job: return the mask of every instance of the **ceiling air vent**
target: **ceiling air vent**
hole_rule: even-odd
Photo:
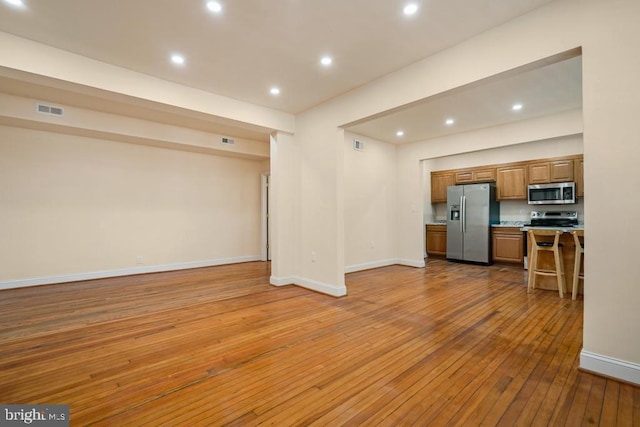
[[[63,108],[40,103],[38,103],[37,105],[36,103],[37,110],[38,112],[43,114],[59,116],[63,116],[64,112]]]
[[[233,139],[226,137],[222,137],[221,142],[222,144],[226,144],[231,145],[235,144],[235,141]]]
[[[363,151],[364,149],[364,143],[361,141],[357,139],[354,139],[353,142],[353,149],[359,151]]]

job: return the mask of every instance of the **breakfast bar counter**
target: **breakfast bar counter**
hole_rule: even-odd
[[[575,242],[571,231],[584,230],[584,227],[539,227],[541,226],[531,227],[525,226],[520,229],[528,235],[528,229],[540,229],[557,230],[561,231],[560,242],[562,246],[562,255],[565,273],[566,290],[570,297],[572,290],[573,277],[575,257]],[[536,288],[557,291],[557,283],[555,277],[538,277],[536,280]],[[553,254],[549,252],[541,252],[538,261],[541,267],[547,269],[553,269],[554,264],[553,259]],[[527,237],[527,254],[531,254],[531,242]],[[578,293],[583,294],[583,282],[579,281]]]

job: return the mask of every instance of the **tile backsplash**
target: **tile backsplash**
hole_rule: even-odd
[[[569,205],[530,205],[525,201],[504,201],[500,202],[500,221],[518,221],[529,222],[531,211],[578,211],[578,222],[584,222],[584,199],[579,199],[578,203]],[[446,203],[439,203],[434,205],[428,204],[425,209],[425,222],[438,221],[442,221],[446,220],[447,212],[447,207]]]

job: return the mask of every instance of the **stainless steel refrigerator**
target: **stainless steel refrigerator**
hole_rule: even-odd
[[[457,261],[463,261],[488,265],[492,263],[492,251],[491,224],[499,223],[499,204],[496,200],[496,189],[494,184],[485,183],[481,184],[460,185],[447,187],[447,259]]]

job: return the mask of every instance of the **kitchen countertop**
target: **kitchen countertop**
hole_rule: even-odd
[[[573,230],[584,230],[584,224],[580,222],[577,226],[571,227],[545,227],[539,226],[533,227],[527,226],[528,222],[522,221],[502,221],[498,224],[492,224],[491,227],[498,228],[503,227],[518,228],[522,231],[526,231],[530,228],[543,229],[556,229],[560,230],[564,232],[569,232]],[[435,221],[430,221],[425,223],[425,225],[446,225],[446,221],[441,221],[437,220]]]
[[[492,224],[492,227],[516,227],[520,228],[524,226],[525,222],[523,221],[500,221],[500,223],[498,224]]]

